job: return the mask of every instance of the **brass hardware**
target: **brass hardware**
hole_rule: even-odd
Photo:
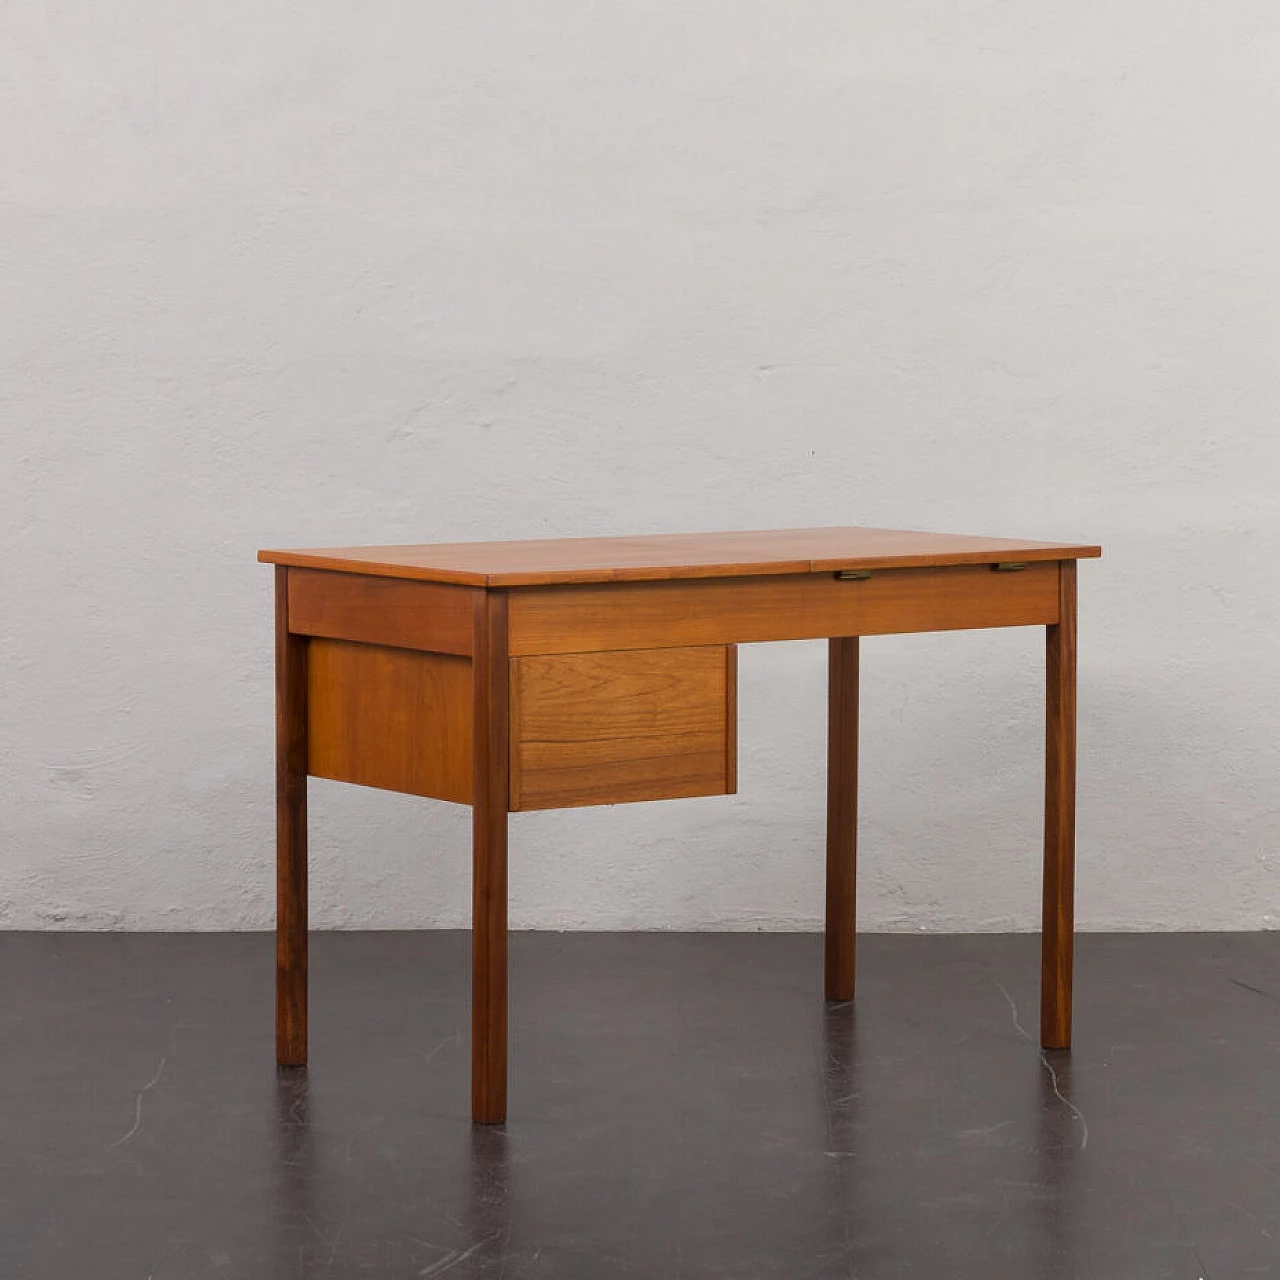
[[[1024,561],[1008,561],[1006,562],[997,562],[993,567],[996,572],[1014,572],[1023,570],[1028,567],[1028,562]]]
[[[867,569],[850,569],[836,572],[835,577],[841,581],[860,581],[869,579],[871,576],[871,571]]]

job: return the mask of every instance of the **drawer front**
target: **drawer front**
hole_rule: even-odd
[[[736,651],[733,646],[715,645],[686,648],[579,653],[518,658],[511,660],[511,699],[510,806],[513,811],[719,794],[736,791]]]
[[[704,645],[1056,623],[1058,616],[1058,562],[1040,562],[1017,572],[995,572],[992,565],[873,571],[865,581],[840,581],[834,573],[528,588],[510,592],[510,650],[513,655],[636,648]]]

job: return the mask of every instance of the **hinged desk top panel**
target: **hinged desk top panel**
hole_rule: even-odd
[[[261,551],[258,559],[276,564],[480,587],[507,587],[794,574],[863,569],[940,567],[1003,562],[1061,561],[1100,556],[1099,546],[1052,543],[857,527],[664,535]]]

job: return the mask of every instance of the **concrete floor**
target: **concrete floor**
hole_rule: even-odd
[[[0,1276],[68,1280],[318,1277],[645,1277],[885,1277],[1145,1280],[1280,1276],[1280,935],[1085,936],[1079,940],[1075,1051],[1042,1058],[1035,1043],[1039,943],[1032,937],[866,937],[861,940],[858,1006],[823,1006],[818,937],[793,935],[517,935],[512,938],[511,1111],[505,1127],[477,1130],[467,1120],[467,938],[442,933],[317,935],[312,942],[312,1067],[278,1075],[272,1063],[273,941],[261,935],[1,935]]]

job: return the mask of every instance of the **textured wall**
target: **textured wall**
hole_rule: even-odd
[[[218,928],[267,926],[272,912],[271,572],[253,562],[257,546],[853,523],[1103,541],[1108,558],[1082,566],[1080,921],[1085,927],[1275,927],[1280,916],[1280,605],[1275,588],[1280,545],[1280,180],[1275,161],[1280,17],[1273,4],[787,1],[314,4],[9,1],[0,10],[0,926]],[[864,647],[862,922],[874,928],[1027,929],[1038,915],[1041,635],[1018,632],[869,640]],[[513,818],[512,921],[547,927],[813,927],[821,907],[825,649],[803,643],[742,650],[740,796]],[[313,782],[314,921],[322,927],[458,925],[467,919],[469,842],[465,810]]]

